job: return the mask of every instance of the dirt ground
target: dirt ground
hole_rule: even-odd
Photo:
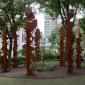
[[[66,67],[57,67],[59,68],[55,71],[51,71],[43,72],[35,71],[34,74],[35,72],[35,76],[27,76],[26,74],[26,70],[23,66],[23,68],[19,68],[13,69],[9,72],[4,73],[0,73],[0,77],[5,76],[3,77],[17,78],[26,78],[33,79],[31,78],[35,79],[33,78],[37,79],[41,79],[52,78],[57,78],[70,77],[74,76],[85,75],[85,68],[78,69],[74,67],[74,69],[73,74],[69,75],[68,73],[67,75],[67,71]]]

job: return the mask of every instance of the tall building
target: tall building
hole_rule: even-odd
[[[56,26],[57,20],[54,20],[53,17],[52,17],[49,15],[45,13],[44,16],[44,36],[47,38],[50,36],[54,28],[56,28]]]

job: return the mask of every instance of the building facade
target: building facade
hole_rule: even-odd
[[[56,26],[57,20],[54,20],[53,17],[52,17],[49,15],[45,13],[44,16],[44,36],[47,38],[50,36],[54,28],[55,30]]]

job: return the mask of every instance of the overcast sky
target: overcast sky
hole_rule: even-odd
[[[38,27],[40,30],[40,31],[44,33],[44,14],[42,13],[38,13],[36,16],[36,18],[38,22]]]

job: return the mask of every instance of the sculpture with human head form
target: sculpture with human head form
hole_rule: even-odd
[[[25,28],[26,36],[26,43],[24,47],[25,49],[26,65],[27,73],[29,75],[33,75],[33,74],[35,67],[35,63],[34,62],[36,61],[34,61],[32,53],[33,49],[32,44],[34,40],[34,38],[33,34],[35,29],[37,25],[37,18],[36,20],[33,12],[32,13],[32,8],[28,7],[27,6],[25,10],[26,20]],[[30,66],[31,66],[31,67],[30,68]]]
[[[25,12],[25,14],[28,20],[29,19],[30,20],[35,18],[33,11],[32,13],[32,8],[30,7],[26,7]]]
[[[74,9],[70,9],[68,15],[67,16],[68,21],[69,20],[74,17]]]
[[[30,7],[26,7],[25,11],[26,19],[27,17],[26,23],[26,27],[24,28],[29,29],[30,34],[36,27],[37,25],[37,19],[36,21],[35,16],[33,12],[32,13],[32,8]]]

